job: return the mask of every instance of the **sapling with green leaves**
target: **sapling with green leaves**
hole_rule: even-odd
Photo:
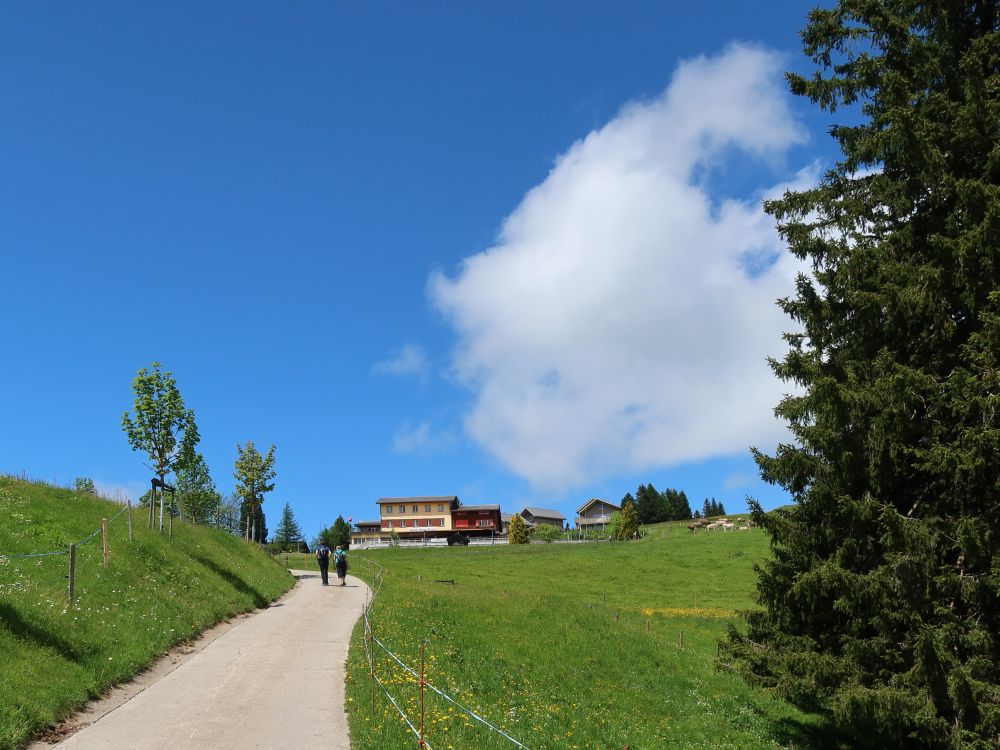
[[[149,463],[143,464],[156,474],[160,482],[164,483],[167,476],[186,466],[193,459],[195,447],[200,439],[193,410],[187,408],[171,372],[161,370],[160,362],[153,362],[150,367],[140,369],[133,381],[132,388],[135,395],[134,418],[126,411],[122,417],[122,426],[133,451],[143,451],[149,458]],[[153,503],[150,503],[148,526],[152,528],[154,515]],[[161,491],[159,527],[163,531],[163,504]]]
[[[193,457],[189,465],[178,469],[176,492],[178,502],[189,520],[197,524],[208,524],[214,517],[221,498],[210,475],[208,467],[201,453],[197,452]]]
[[[241,512],[245,527],[245,536],[248,541],[264,542],[266,538],[262,506],[264,499],[264,494],[273,490],[275,486],[273,480],[276,475],[274,468],[275,456],[275,447],[272,443],[266,455],[262,455],[256,448],[253,441],[248,441],[244,447],[237,444],[238,455],[235,464],[236,492],[242,500]]]

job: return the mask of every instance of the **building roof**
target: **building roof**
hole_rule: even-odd
[[[457,508],[456,512],[467,511],[500,511],[500,504],[483,504],[481,505],[464,505]]]
[[[364,526],[381,526],[381,520],[370,520],[368,521],[361,521],[355,522],[355,526],[359,527]]]
[[[565,517],[559,511],[550,509],[530,507],[526,507],[522,512],[527,511],[532,517],[547,518],[557,520],[565,520]]]
[[[609,501],[596,498],[592,498],[585,503],[581,507],[576,510],[577,514],[581,514],[590,506],[595,503],[603,503],[617,510],[621,510],[620,506],[616,504]]]
[[[501,521],[503,522],[507,522],[509,523],[513,516],[513,514],[505,513],[501,512]]]
[[[409,503],[439,503],[446,502],[450,503],[458,500],[458,496],[415,496],[413,497],[393,497],[379,498],[376,503],[380,504]]]

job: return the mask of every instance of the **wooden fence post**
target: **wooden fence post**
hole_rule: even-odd
[[[372,711],[374,714],[375,708],[375,694],[374,647],[374,639],[373,630],[370,622],[367,618],[367,611],[366,613],[366,621],[368,624],[369,652],[371,684],[371,703]],[[368,609],[370,610],[370,605]]]
[[[419,745],[422,749],[425,745],[424,740],[425,704],[425,686],[426,682],[425,677],[425,644],[421,642],[420,653],[420,669],[419,688],[420,710],[419,739]]]
[[[108,570],[109,564],[109,556],[110,552],[109,547],[108,522],[107,518],[102,518],[101,524],[102,530],[102,563],[104,568]]]
[[[76,544],[69,544],[69,568],[68,597],[70,602],[73,601],[75,593],[75,578],[76,556]]]
[[[679,645],[680,649],[684,649],[684,631],[680,629],[679,638]]]
[[[133,520],[132,511],[132,506],[130,498],[127,502],[127,509],[128,531],[129,541],[130,543],[134,542]]]

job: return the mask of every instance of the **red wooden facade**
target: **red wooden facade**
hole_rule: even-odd
[[[500,514],[500,505],[477,505],[475,506],[462,506],[452,511],[452,526],[456,531],[470,536],[481,535],[488,536],[493,533],[499,533],[501,529]]]

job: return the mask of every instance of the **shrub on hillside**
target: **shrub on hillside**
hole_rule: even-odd
[[[532,535],[535,539],[549,543],[563,538],[563,533],[561,529],[555,526],[542,524],[535,527]]]

